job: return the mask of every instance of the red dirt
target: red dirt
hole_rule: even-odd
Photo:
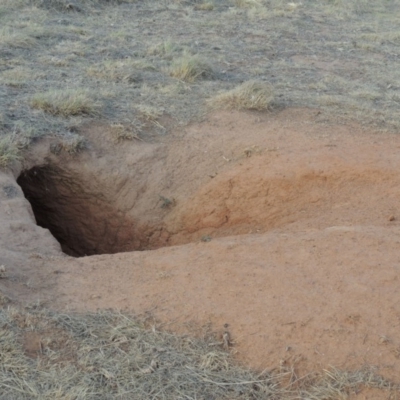
[[[182,331],[188,321],[199,327],[210,322],[215,330],[222,332],[226,323],[233,339],[232,349],[239,361],[258,369],[273,369],[295,364],[301,374],[333,366],[343,369],[356,369],[366,365],[374,365],[383,376],[400,381],[400,309],[399,305],[400,237],[400,136],[374,133],[355,125],[331,126],[320,121],[321,113],[311,110],[287,110],[276,114],[220,113],[152,143],[135,142],[115,149],[105,127],[89,127],[83,132],[93,144],[92,150],[75,160],[53,157],[40,147],[30,165],[35,165],[46,156],[72,176],[81,175],[79,185],[87,191],[85,214],[69,216],[90,223],[90,192],[103,193],[102,199],[113,207],[115,214],[97,216],[94,221],[119,215],[123,221],[133,221],[134,226],[127,224],[112,250],[167,247],[152,250],[74,258],[61,255],[54,240],[29,217],[26,202],[19,196],[1,202],[0,213],[3,223],[0,245],[8,250],[0,255],[0,264],[6,265],[14,279],[0,281],[0,291],[23,300],[45,299],[51,306],[65,310],[127,309],[139,313],[150,310],[171,329]],[[174,205],[161,209],[159,195],[175,199]],[[15,178],[3,174],[0,184],[7,185]],[[87,231],[94,236],[88,241],[96,243],[96,224]],[[22,223],[16,227],[16,214]],[[29,278],[30,288],[24,285]]]

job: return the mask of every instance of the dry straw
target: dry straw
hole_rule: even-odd
[[[53,90],[46,92],[37,94],[33,96],[30,102],[32,108],[40,109],[47,113],[65,117],[81,115],[93,115],[97,114],[98,106],[88,91],[81,89],[68,89],[64,90]]]
[[[212,67],[203,59],[197,55],[184,54],[184,55],[174,60],[170,68],[169,72],[170,76],[190,83],[200,79],[211,79],[215,76]]]
[[[13,162],[18,160],[20,157],[20,153],[19,149],[17,145],[12,139],[10,136],[8,136],[1,139],[0,140],[0,168],[2,168],[6,167]]]
[[[236,88],[229,91],[220,93],[208,102],[212,108],[219,109],[248,110],[257,110],[259,111],[268,110],[271,106],[274,96],[272,87],[269,83],[253,80],[245,82]]]
[[[153,318],[143,318],[139,320],[128,315],[109,311],[79,315],[54,313],[38,307],[25,309],[9,306],[0,310],[0,399],[80,399],[84,400],[121,399],[273,399],[277,400],[312,399],[316,400],[345,398],[347,394],[357,392],[366,387],[380,388],[392,392],[398,389],[369,370],[347,373],[332,369],[321,374],[299,379],[292,368],[282,369],[276,373],[256,373],[235,364],[228,353],[223,350],[223,341],[207,332],[199,340],[188,336],[180,336],[159,330]]]

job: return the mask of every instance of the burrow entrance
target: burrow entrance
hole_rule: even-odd
[[[104,194],[107,190],[98,182],[90,181],[69,171],[54,165],[37,166],[23,172],[17,180],[32,208],[38,225],[49,230],[61,245],[63,252],[69,255],[77,257],[113,253],[162,247],[164,243],[154,240],[162,229],[132,219],[116,208]]]
[[[169,209],[163,209],[159,203],[158,192],[163,185],[163,179],[155,180],[148,170],[140,175],[140,168],[135,169],[133,174],[121,167],[120,180],[110,177],[108,169],[95,169],[84,163],[63,167],[53,164],[34,167],[23,172],[17,180],[32,207],[38,225],[48,229],[59,242],[64,252],[72,256],[80,256],[156,249],[164,246],[209,240],[217,237],[264,232],[272,229],[297,225],[302,227],[302,221],[308,220],[308,229],[352,224],[377,223],[382,220],[382,214],[393,208],[391,197],[397,198],[397,174],[377,168],[367,170],[350,164],[330,165],[322,158],[318,167],[300,169],[295,163],[278,164],[275,169],[263,158],[254,158],[254,164],[239,164],[211,179],[186,199],[181,199]],[[382,200],[382,191],[391,194]],[[374,204],[381,204],[379,211]]]

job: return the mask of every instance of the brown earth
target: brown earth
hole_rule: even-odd
[[[88,126],[82,132],[91,144],[91,150],[75,157],[52,154],[50,141],[40,142],[28,163],[0,176],[0,264],[7,267],[6,279],[0,279],[0,291],[15,300],[26,301],[42,300],[48,306],[63,310],[125,309],[140,313],[150,310],[169,329],[182,331],[210,323],[217,332],[229,331],[232,339],[231,349],[239,361],[257,369],[286,368],[294,364],[300,374],[333,366],[343,369],[356,369],[369,364],[384,376],[400,383],[400,304],[399,300],[400,242],[400,136],[371,132],[357,125],[327,125],[318,110],[295,109],[269,114],[222,112],[166,136],[154,137],[151,143],[138,141],[115,144],[107,126]],[[37,226],[29,206],[16,182],[17,178],[33,206],[38,223],[52,230],[68,254],[92,256],[76,258],[61,253],[60,246],[47,230]]]

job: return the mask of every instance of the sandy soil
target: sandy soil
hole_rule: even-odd
[[[116,150],[105,127],[91,125],[82,132],[93,145],[90,151],[74,159],[50,154],[48,142],[41,142],[29,163],[1,176],[0,229],[0,264],[7,266],[7,279],[0,280],[0,291],[14,299],[25,301],[41,300],[58,309],[67,310],[126,309],[141,313],[149,310],[170,329],[182,331],[209,324],[221,334],[227,329],[232,337],[231,349],[242,363],[258,369],[296,367],[299,374],[334,366],[344,369],[356,369],[370,364],[382,375],[398,382],[400,374],[400,316],[398,282],[400,266],[400,205],[400,136],[370,132],[357,125],[326,126],[320,111],[296,109],[270,114],[222,112],[165,137],[154,138],[152,143],[137,142],[125,143]],[[37,226],[29,206],[16,182],[21,169],[46,165],[62,175],[45,173],[42,182],[48,193],[35,196],[45,198],[49,213],[59,217],[47,220],[51,226],[60,225],[65,249],[91,254],[123,252],[76,258],[61,253],[60,246],[47,230]],[[159,196],[172,200],[165,206]],[[27,177],[35,182],[34,174]]]

